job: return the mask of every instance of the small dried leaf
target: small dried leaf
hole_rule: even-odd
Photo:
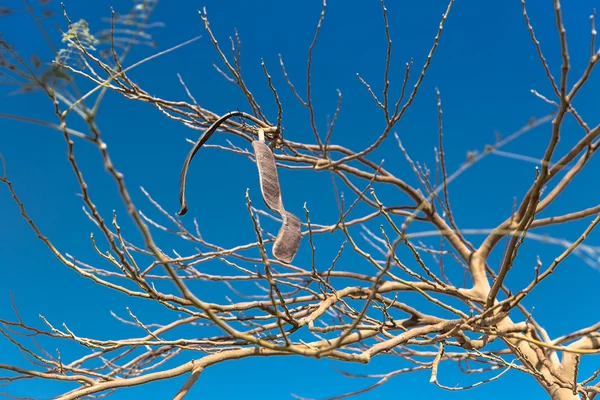
[[[31,55],[30,57],[30,61],[34,68],[38,69],[39,68],[41,64],[41,60],[35,55]]]

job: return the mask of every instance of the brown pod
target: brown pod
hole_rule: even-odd
[[[285,211],[283,204],[275,159],[271,150],[264,142],[258,141],[252,141],[258,169],[261,188],[263,199],[268,208],[282,217],[283,224],[278,233],[272,251],[274,257],[278,260],[285,263],[290,263],[298,251],[301,239],[301,222],[295,215]]]
[[[301,239],[301,222],[298,217],[286,211],[284,211],[282,216],[283,224],[279,231],[273,246],[272,252],[274,257],[280,261],[287,263],[291,262],[295,256],[299,248]]]
[[[265,143],[260,141],[253,141],[252,143],[259,172],[260,183],[264,201],[269,209],[280,214],[284,210],[275,159],[273,153]]]
[[[230,112],[224,115],[215,121],[200,137],[188,154],[184,163],[180,176],[180,200],[181,208],[179,214],[181,217],[187,213],[188,207],[185,195],[187,175],[190,164],[196,154],[199,150],[210,138],[214,134],[221,124],[225,122],[228,119],[237,116],[242,116],[246,114],[237,110],[233,112]]]

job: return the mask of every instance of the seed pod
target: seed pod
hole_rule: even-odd
[[[264,142],[258,141],[253,141],[252,143],[259,173],[259,178],[264,202],[270,210],[279,214],[284,210],[283,205],[277,169],[273,153]]]
[[[186,214],[188,209],[185,193],[188,169],[195,155],[198,151],[210,138],[219,127],[223,123],[228,119],[236,116],[245,115],[245,113],[237,111],[235,112],[229,112],[218,119],[203,133],[188,154],[184,163],[180,176],[180,199],[181,209],[178,215],[182,216]]]
[[[260,140],[252,142],[255,154],[263,199],[268,208],[281,216],[283,223],[275,240],[272,251],[274,257],[281,262],[290,263],[297,252],[301,241],[301,221],[294,215],[284,210],[275,159],[271,150],[264,142],[264,131],[260,128],[259,133]],[[202,146],[227,119],[236,116],[253,119],[250,115],[237,111],[225,114],[218,119],[202,134],[189,153],[182,168],[180,179],[180,200],[181,208],[179,215],[184,216],[188,208],[185,196],[187,173],[190,164],[195,155]]]
[[[274,243],[272,251],[274,257],[278,260],[285,263],[291,263],[299,248],[301,239],[301,222],[298,217],[291,213],[284,211],[282,215],[283,224],[279,231]]]
[[[282,217],[283,223],[275,240],[274,245],[272,250],[273,256],[281,262],[290,263],[293,259],[297,252],[301,241],[301,221],[294,215],[284,210],[282,199],[276,164],[273,153],[265,143],[260,141],[253,141],[252,144],[254,149],[257,165],[259,172],[259,178],[264,202],[270,210],[277,213]]]

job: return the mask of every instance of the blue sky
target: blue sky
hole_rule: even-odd
[[[494,142],[496,133],[507,135],[523,126],[531,118],[545,115],[553,109],[530,93],[531,88],[549,97],[552,93],[524,23],[519,1],[489,2],[469,0],[455,2],[432,64],[411,109],[395,129],[413,159],[434,166],[433,149],[437,142],[436,87],[442,96],[447,165],[452,172],[463,163],[467,152]],[[289,75],[301,92],[305,91],[306,55],[321,8],[321,1],[183,0],[159,4],[153,19],[166,25],[151,32],[161,50],[202,34],[200,41],[138,67],[129,75],[149,93],[170,100],[187,100],[176,74],[180,74],[200,104],[216,113],[248,108],[236,87],[223,79],[210,64],[219,62],[196,10],[206,6],[213,31],[224,47],[236,27],[242,40],[242,72],[266,114],[275,121],[277,111],[259,63],[263,58],[283,99],[285,135],[295,141],[313,142],[306,111],[294,99],[281,76],[277,54],[282,53]],[[0,319],[12,316],[9,291],[13,294],[23,318],[40,327],[38,313],[59,325],[63,322],[83,336],[111,338],[140,333],[115,321],[109,310],[125,317],[128,306],[143,320],[171,321],[173,315],[91,284],[56,261],[24,221],[5,187],[0,190],[0,272]],[[343,93],[342,112],[332,141],[357,151],[372,142],[383,125],[383,116],[355,75],[359,73],[379,93],[382,87],[386,45],[379,1],[332,0],[314,53],[313,92],[319,127],[323,130],[337,103],[336,88]],[[0,151],[6,159],[8,174],[29,214],[59,249],[82,260],[98,262],[88,238],[94,228],[83,212],[78,186],[68,162],[64,140],[57,131],[0,118]],[[138,207],[150,216],[158,215],[137,187],[142,186],[171,213],[178,211],[178,173],[189,146],[184,139],[197,137],[199,133],[166,118],[156,108],[109,93],[102,106],[97,121],[117,167],[122,171]],[[342,366],[326,360],[319,361],[297,358],[244,359],[206,369],[189,398],[220,398],[285,399],[292,392],[308,398],[330,396],[367,385],[366,381],[342,378],[332,366],[363,373],[384,373],[404,366],[396,359],[382,358],[367,366]],[[204,148],[189,173],[190,216],[197,216],[204,236],[226,247],[247,242],[253,235],[243,195],[249,186],[255,205],[261,205],[255,170],[247,158]],[[534,177],[535,164],[491,155],[449,187],[456,219],[463,228],[491,228],[509,216],[514,196],[519,202]],[[600,274],[577,258],[570,258],[525,303],[553,337],[598,322],[590,311]],[[413,81],[425,60],[447,2],[432,0],[426,2],[391,1],[387,3],[393,46],[392,69],[390,74],[392,99],[400,92],[405,62],[414,58]],[[532,378],[510,371],[502,380],[465,392],[441,392],[428,382],[428,373],[400,376],[359,399],[385,399],[413,395],[459,399],[500,399],[513,394],[516,386],[523,397],[544,396]],[[280,176],[287,209],[301,216],[306,201],[314,223],[333,223],[337,213],[329,173],[282,171]],[[75,148],[97,205],[107,217],[114,208],[133,241],[141,239],[127,218],[111,178],[105,173],[97,149],[79,141]],[[563,5],[572,68],[571,85],[588,62],[592,0]],[[47,61],[53,57],[28,15],[18,14],[0,18],[3,39],[13,43],[24,57],[34,54]],[[600,165],[592,159],[586,173],[581,174],[545,216],[578,210],[598,204],[600,191],[595,184]],[[553,8],[549,2],[531,1],[527,8],[554,76],[560,75],[560,55]],[[40,95],[11,95],[13,87],[0,86],[0,111],[55,122],[50,101]],[[531,240],[520,251],[520,259],[506,282],[518,289],[530,281],[537,254],[547,266],[562,249]],[[111,9],[126,11],[129,1],[64,1],[71,20],[87,19],[93,32],[104,28]],[[503,150],[540,159],[550,133],[548,124],[530,132]],[[599,76],[593,76],[575,104],[590,126],[600,123]],[[118,392],[113,399],[168,399],[182,382],[182,378]],[[384,157],[386,168],[412,183],[414,178],[392,136],[372,157],[377,163]],[[15,392],[46,398],[56,393],[49,383],[38,381],[34,388],[14,385]],[[586,225],[586,221],[544,231],[551,235],[574,240]],[[558,153],[582,137],[582,132],[573,121],[566,122]],[[319,259],[328,262],[336,254],[339,236],[317,244]],[[17,362],[21,355],[5,340],[0,340],[0,362]],[[439,379],[448,386],[474,381],[450,368]],[[45,23],[57,44],[61,38],[53,26],[65,27],[64,19],[57,17]],[[153,49],[137,48],[129,57],[127,65],[152,54]],[[187,246],[176,240],[157,233],[156,239],[162,247]],[[203,295],[222,299],[224,287],[212,285]],[[311,259],[304,241],[297,263]],[[586,242],[600,246],[600,234],[593,233]],[[581,370],[588,373],[598,361],[593,357]],[[471,239],[477,246],[484,237],[474,235]],[[20,5],[18,1],[8,0],[7,8]],[[364,270],[367,265],[348,266]],[[214,143],[225,143],[221,136]]]

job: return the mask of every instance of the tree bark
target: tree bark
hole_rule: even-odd
[[[579,395],[577,394],[574,395],[572,390],[563,388],[559,388],[556,386],[554,387],[556,388],[553,392],[551,388],[549,393],[551,397],[552,400],[579,400],[581,399]]]

